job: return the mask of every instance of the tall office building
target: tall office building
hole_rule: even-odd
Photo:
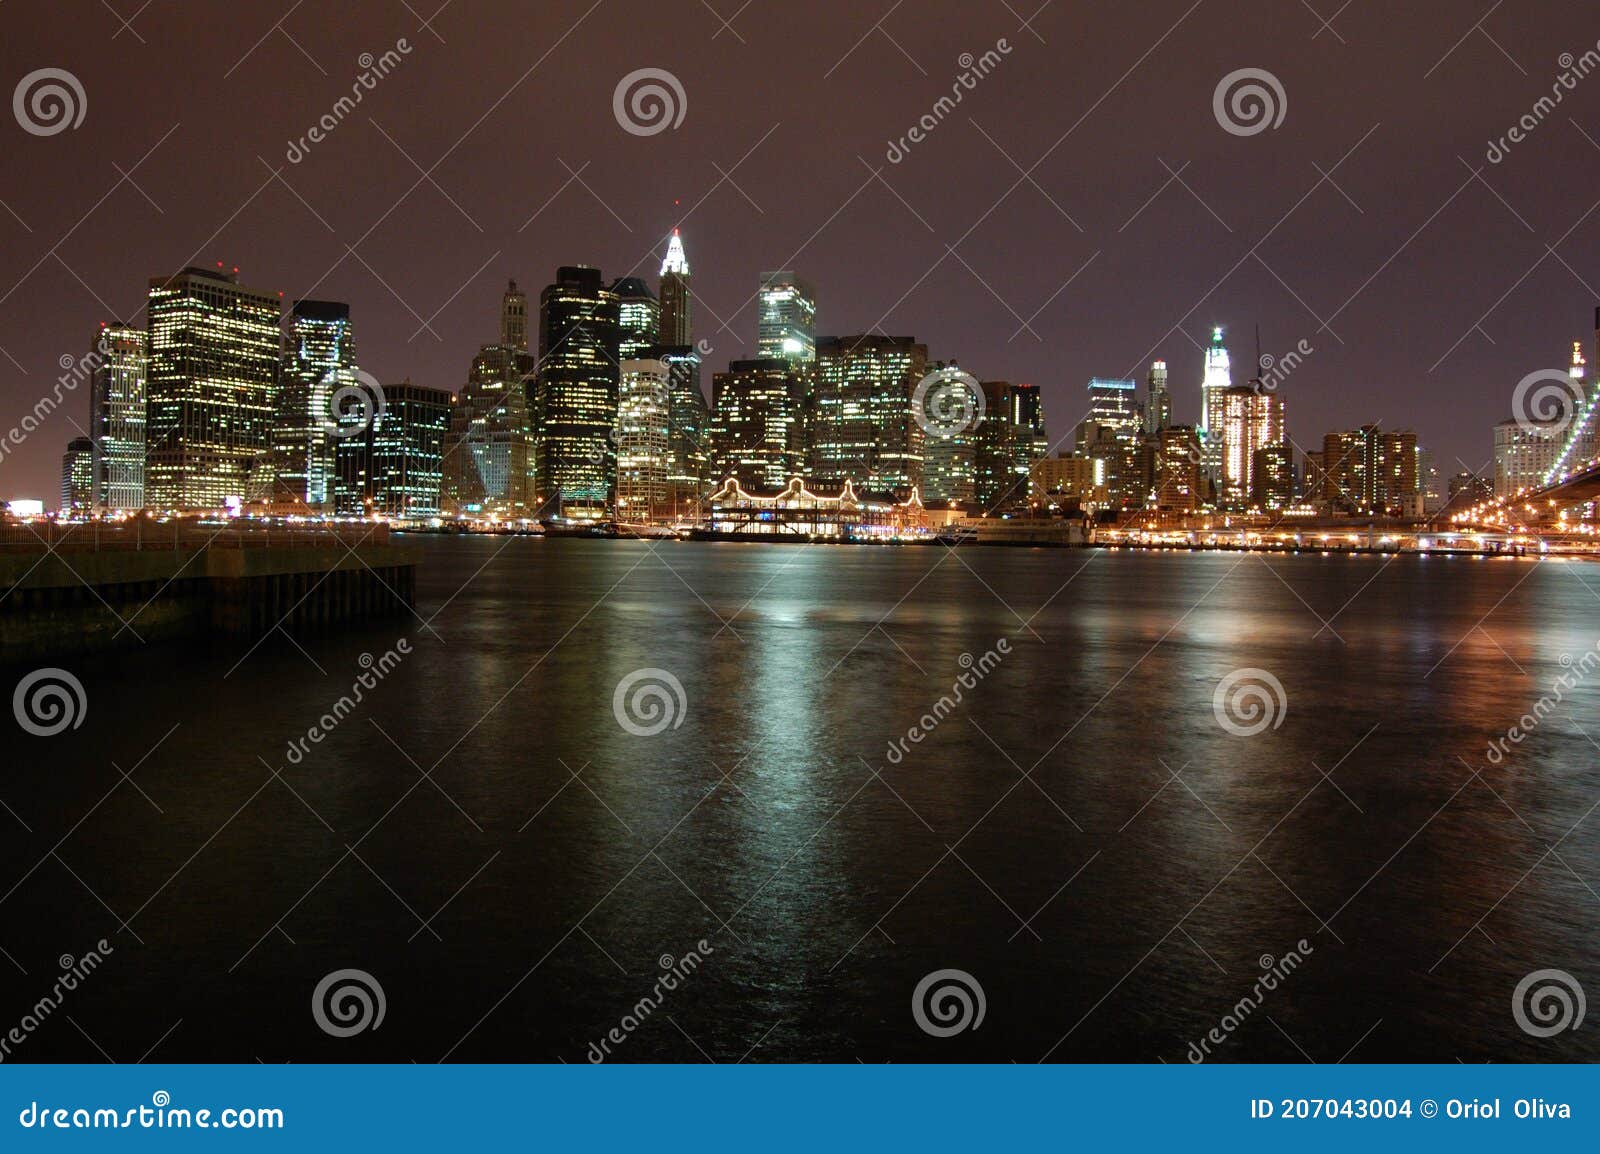
[[[1224,328],[1218,326],[1213,329],[1211,342],[1205,353],[1202,393],[1201,422],[1199,429],[1202,445],[1202,468],[1207,481],[1214,486],[1220,487],[1222,480],[1224,449],[1224,393],[1232,385],[1229,353],[1224,343]]]
[[[1165,360],[1152,361],[1147,380],[1147,398],[1145,408],[1145,433],[1152,437],[1172,423],[1172,405],[1168,382],[1168,370]]]
[[[70,441],[62,458],[60,500],[61,513],[88,513],[92,510],[94,498],[94,468],[95,448],[92,438],[79,436]]]
[[[511,279],[502,298],[500,345],[525,353],[529,352],[528,321],[528,296],[518,288],[516,281]]]
[[[440,515],[443,480],[443,452],[454,399],[449,391],[413,385],[409,380],[402,383],[383,386],[385,401],[383,412],[356,434],[337,441],[335,507],[341,515],[373,515],[396,520],[429,519]]]
[[[977,499],[977,474],[981,421],[978,427],[967,424],[953,429],[936,424],[926,431],[924,446],[923,484],[920,493],[924,503],[930,506],[974,503]],[[953,387],[971,388],[955,361],[929,363],[926,367],[927,374],[946,373],[950,375]],[[924,400],[925,406],[939,394],[931,387]]]
[[[288,340],[282,365],[273,433],[274,498],[304,513],[332,512],[335,507],[337,434],[360,435],[361,430],[341,424],[334,400],[341,389],[360,388],[348,303],[297,299],[290,310]]]
[[[619,521],[639,522],[670,513],[670,492],[669,423],[670,417],[669,366],[659,358],[631,358],[621,361],[617,423],[615,437],[617,459],[616,510]]]
[[[782,487],[793,477],[801,474],[802,444],[802,382],[795,365],[783,356],[731,361],[727,372],[714,375],[714,402],[710,441],[714,477],[719,481],[733,476],[745,487]]]
[[[974,500],[988,513],[997,513],[1024,506],[1029,499],[1031,467],[1046,451],[1042,427],[1043,413],[1037,402],[1037,386],[1020,386],[1004,381],[981,382],[984,400],[983,416],[972,434],[974,449],[973,478]],[[1041,423],[1039,427],[1021,422],[1034,417]]]
[[[1223,508],[1242,509],[1254,503],[1256,484],[1253,474],[1258,451],[1285,443],[1284,402],[1278,394],[1242,384],[1221,390],[1222,470],[1217,499]],[[1280,463],[1275,457],[1273,463],[1276,468]]]
[[[454,517],[504,521],[525,520],[539,511],[533,481],[533,423],[528,395],[533,359],[508,345],[484,346],[472,363],[467,382],[455,397],[445,438],[441,466],[441,512]]]
[[[145,491],[148,348],[145,332],[121,323],[103,324],[97,336],[91,380],[90,432],[94,450],[92,504],[98,511],[136,511],[145,505]]]
[[[634,277],[616,279],[609,287],[618,300],[619,318],[619,361],[645,358],[649,349],[659,344],[659,336],[661,311],[659,302],[642,279]]]
[[[924,429],[914,420],[912,396],[927,367],[927,349],[912,338],[862,334],[853,336],[826,338],[818,342],[816,403],[811,445],[813,477],[828,485],[853,480],[858,490],[891,492],[904,496],[922,483]]]
[[[619,380],[620,316],[618,299],[604,284],[600,270],[585,265],[559,268],[556,281],[543,290],[540,300],[540,343],[537,397],[537,489],[544,502],[556,501],[563,515],[593,518],[603,517],[613,496],[616,478],[616,459],[612,433],[616,423]]]
[[[816,355],[815,325],[817,308],[817,297],[814,289],[791,270],[764,271],[760,274],[758,344],[758,358],[784,358],[794,362],[812,362]]]
[[[1145,419],[1138,399],[1136,382],[1128,379],[1093,378],[1088,383],[1089,411],[1077,434],[1077,450],[1084,455],[1105,461],[1105,481],[1111,503],[1123,507],[1139,505],[1148,497],[1148,488],[1140,463]]]
[[[146,479],[146,504],[158,509],[215,508],[269,491],[270,455],[280,357],[281,303],[276,295],[243,288],[233,274],[191,267],[169,278],[152,279],[148,300],[149,342]]]
[[[658,344],[671,347],[680,347],[693,345],[691,275],[679,230],[674,228],[669,244],[668,251],[660,271],[660,324]]]

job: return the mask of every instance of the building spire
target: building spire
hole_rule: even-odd
[[[660,275],[665,276],[673,274],[688,276],[690,271],[678,228],[674,228],[665,260],[662,266]]]

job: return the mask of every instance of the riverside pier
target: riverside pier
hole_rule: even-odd
[[[282,626],[315,631],[412,612],[416,561],[413,551],[391,541],[386,524],[304,527],[136,519],[125,523],[28,523],[0,525],[0,664],[19,663],[207,634],[243,637],[261,636]]]

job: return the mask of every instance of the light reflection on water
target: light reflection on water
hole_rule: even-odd
[[[959,550],[423,538],[418,607],[440,636],[407,624],[416,652],[279,782],[285,747],[349,688],[361,653],[389,649],[398,626],[265,645],[227,679],[236,649],[193,655],[153,650],[83,663],[92,723],[58,741],[4,795],[34,828],[6,844],[4,869],[19,878],[155,741],[183,722],[135,776],[162,812],[124,785],[61,846],[94,895],[50,860],[8,897],[3,913],[37,937],[5,944],[43,963],[112,932],[119,962],[82,995],[82,1020],[113,1054],[139,1053],[181,1016],[163,1058],[577,1060],[652,987],[660,956],[710,944],[709,962],[615,1051],[617,1059],[783,1059],[1184,1060],[1185,1050],[1249,990],[1263,958],[1309,943],[1308,961],[1217,1053],[1236,1060],[1362,1059],[1579,1060],[1600,1057],[1592,1030],[1536,1041],[1514,1025],[1510,990],[1530,969],[1561,967],[1600,992],[1600,854],[1586,816],[1599,798],[1597,687],[1585,683],[1499,767],[1483,753],[1600,634],[1600,570],[1582,563],[1028,550]],[[390,1000],[383,1030],[347,1041],[321,1035],[304,1005],[318,977],[347,965],[377,974]],[[981,1030],[940,1040],[917,1029],[908,1004],[919,977],[948,966],[976,975],[989,1005]],[[1244,665],[1273,672],[1289,700],[1282,726],[1248,739],[1226,734],[1211,711],[1217,681]],[[627,734],[611,714],[617,681],[645,666],[677,676],[689,702],[681,726],[647,739]],[[1012,651],[899,765],[884,756],[975,657],[1006,637]],[[49,1031],[32,1040],[37,1057],[84,1058],[75,1032]]]

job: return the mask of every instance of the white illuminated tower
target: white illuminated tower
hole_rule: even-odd
[[[1218,325],[1213,330],[1211,343],[1205,352],[1205,366],[1202,387],[1202,418],[1199,431],[1202,443],[1202,465],[1209,479],[1214,483],[1220,482],[1223,467],[1225,426],[1225,394],[1232,384],[1229,354],[1224,342],[1224,328]]]
[[[690,269],[679,232],[674,229],[660,273],[660,343],[667,346],[684,347],[693,345],[690,282]]]

